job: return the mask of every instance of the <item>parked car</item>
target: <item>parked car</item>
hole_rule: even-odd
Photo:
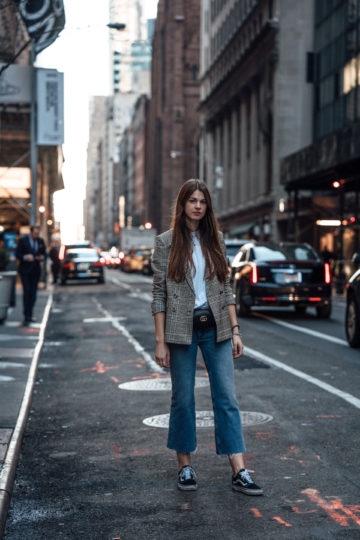
[[[351,347],[360,347],[360,268],[354,272],[348,281],[346,287],[346,304],[345,327],[347,340]],[[360,264],[360,253],[358,253],[354,256],[353,260],[356,265]]]
[[[122,269],[126,272],[142,271],[144,263],[144,258],[148,257],[148,253],[151,248],[149,247],[134,247],[125,255],[121,263]]]
[[[151,275],[153,272],[151,264],[152,256],[154,251],[153,247],[152,249],[146,250],[144,251],[142,256],[143,258],[143,266],[142,270],[143,274],[147,275]]]
[[[65,257],[67,250],[73,249],[84,248],[91,248],[92,246],[90,241],[83,241],[79,242],[70,244],[63,244],[60,246],[59,253],[59,260],[62,261],[66,258]]]
[[[230,266],[235,256],[238,252],[240,248],[244,245],[250,241],[247,239],[238,239],[234,238],[230,239],[225,237],[224,241],[226,249],[226,255],[228,259],[229,264]]]
[[[325,318],[331,317],[331,276],[329,264],[323,262],[314,250],[308,244],[290,243],[271,244],[265,243],[249,242],[241,248],[232,265],[233,277],[233,287],[237,311],[240,316],[249,316],[253,306],[288,306],[293,305],[298,313],[304,313],[307,307],[316,307],[318,317]]]
[[[78,248],[76,249],[70,249],[66,250],[65,258],[61,265],[60,280],[61,285],[65,284],[68,279],[96,279],[98,283],[105,283],[103,265],[100,261],[100,258],[97,250],[90,248]]]
[[[119,267],[120,263],[120,258],[116,256],[113,256],[111,252],[101,252],[100,255],[100,262],[105,266],[108,268],[113,268],[115,269]]]

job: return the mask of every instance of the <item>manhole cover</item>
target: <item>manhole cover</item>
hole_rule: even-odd
[[[171,380],[168,376],[163,378],[143,379],[134,381],[130,381],[125,383],[119,384],[119,388],[121,389],[137,391],[171,391]],[[205,387],[209,385],[208,377],[195,377],[195,388]]]
[[[260,412],[240,411],[241,418],[243,426],[250,426],[263,424],[273,420],[273,416]],[[163,414],[146,418],[143,421],[144,424],[150,427],[168,428],[169,422],[169,414]],[[214,424],[213,411],[196,411],[196,427],[212,427]]]

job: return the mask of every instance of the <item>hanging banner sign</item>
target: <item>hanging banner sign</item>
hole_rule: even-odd
[[[26,25],[28,33],[35,43],[35,52],[37,54],[54,42],[65,25],[65,16],[63,0],[16,0],[19,11]]]
[[[30,90],[31,70],[30,66],[14,65],[8,65],[0,77],[0,103],[30,103]],[[0,63],[0,70],[5,64]]]
[[[64,143],[64,106],[63,73],[57,71],[52,69],[37,69],[37,144],[45,146],[56,146]]]

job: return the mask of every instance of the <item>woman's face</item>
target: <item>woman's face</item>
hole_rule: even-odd
[[[199,190],[195,190],[191,195],[187,201],[185,205],[184,210],[187,220],[188,220],[194,224],[199,224],[200,220],[204,217],[207,209],[207,205],[205,197],[203,192]]]

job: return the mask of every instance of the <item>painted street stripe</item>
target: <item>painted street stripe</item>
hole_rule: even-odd
[[[258,351],[249,347],[245,346],[244,351],[245,354],[257,360],[259,360],[272,366],[281,369],[318,387],[340,398],[354,406],[360,409],[360,399],[331,385],[301,371],[291,367]]]
[[[15,380],[13,377],[0,375],[0,383],[3,382],[9,382]]]
[[[0,360],[0,369],[17,368],[26,368],[27,366],[26,364],[14,362],[7,362]]]
[[[1,350],[1,354],[0,359],[6,357],[4,358],[14,357],[23,358],[32,357],[33,353],[33,349],[31,348],[2,348]]]
[[[167,372],[157,364],[153,359],[150,354],[146,352],[144,348],[131,334],[125,327],[119,323],[118,317],[112,317],[111,315],[101,304],[94,296],[92,299],[97,306],[99,310],[103,313],[106,318],[110,319],[112,324],[128,341],[134,348],[145,360],[148,364],[152,371],[155,371],[164,374]]]
[[[0,335],[0,341],[11,341],[20,339],[21,340],[36,340],[38,339],[37,336],[33,336],[17,335]]]
[[[306,334],[331,342],[344,346],[349,347],[347,341],[336,337],[313,330],[300,326],[295,325],[281,320],[268,316],[262,313],[257,312],[252,314],[257,317],[262,318],[270,321],[274,323],[292,330]]]

